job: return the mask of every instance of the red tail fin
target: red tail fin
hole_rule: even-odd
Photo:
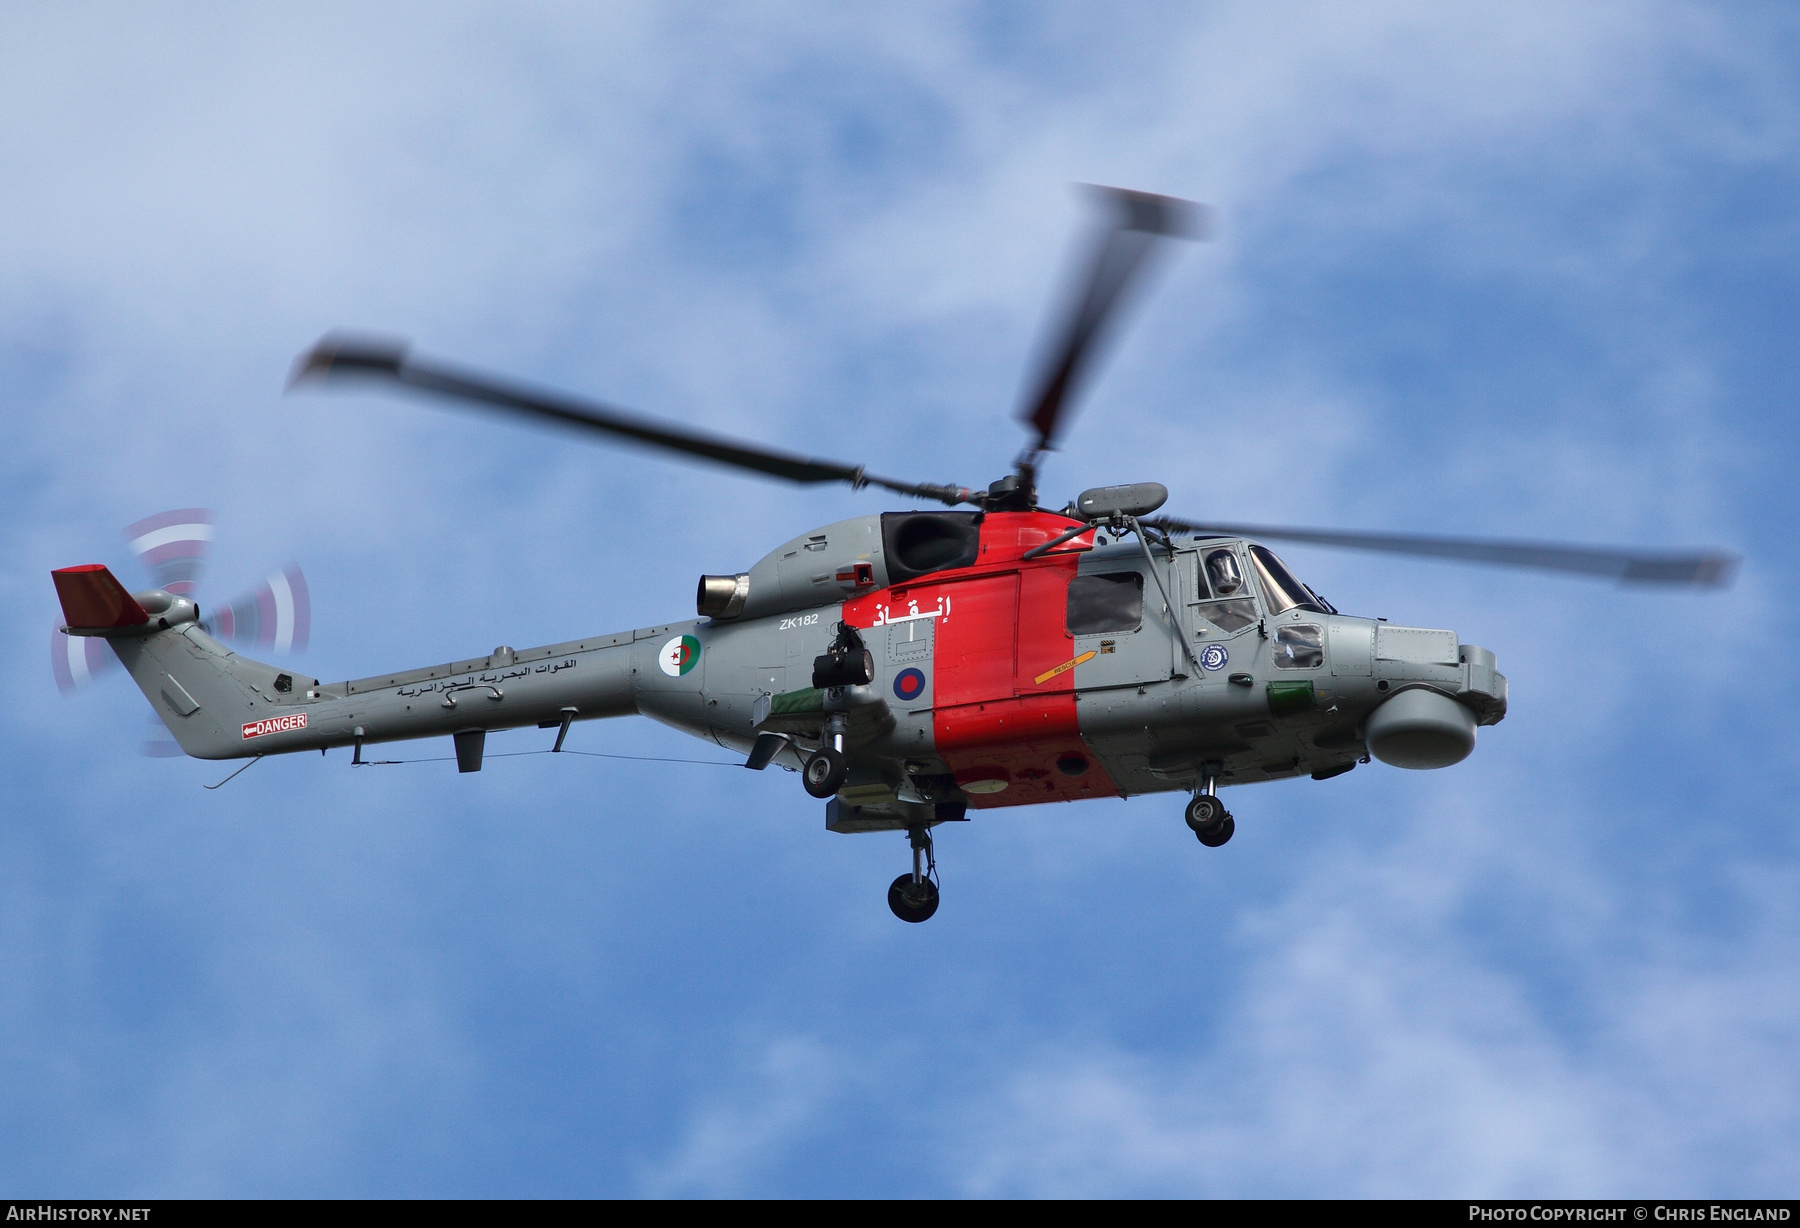
[[[51,573],[68,626],[75,628],[107,628],[135,626],[147,622],[149,617],[103,564],[91,564],[55,570]]]

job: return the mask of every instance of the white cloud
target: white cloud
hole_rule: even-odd
[[[853,1080],[867,1077],[867,1061],[852,1062],[811,1036],[795,1036],[767,1042],[744,1061],[731,1089],[703,1091],[671,1154],[640,1171],[638,1193],[649,1198],[737,1196],[773,1190],[770,1173],[829,1123],[829,1115],[850,1089]]]
[[[1775,1195],[1790,1178],[1794,1137],[1794,992],[1782,970],[1795,958],[1796,932],[1785,904],[1762,911],[1723,953],[1711,936],[1686,938],[1659,927],[1634,940],[1638,909],[1588,896],[1607,887],[1590,866],[1547,883],[1526,863],[1545,849],[1454,849],[1417,825],[1383,858],[1316,858],[1287,898],[1233,935],[1245,973],[1221,1022],[1173,1053],[1129,1053],[1114,1045],[1056,1045],[1029,1055],[993,1089],[992,1104],[970,1103],[941,1158],[969,1194],[1438,1197]],[[1537,932],[1518,936],[1523,950],[1569,935],[1569,959],[1533,971],[1490,949],[1506,937],[1471,932],[1466,908],[1493,872],[1524,875],[1543,905],[1515,913]],[[1435,818],[1468,836],[1496,830],[1495,814],[1467,816],[1446,805]],[[1791,872],[1746,887],[1765,900],[1792,888]],[[1570,981],[1550,996],[1531,984],[1535,975]],[[1460,829],[1471,816],[1487,820],[1479,830]]]

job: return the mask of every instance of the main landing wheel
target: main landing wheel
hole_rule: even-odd
[[[1195,833],[1200,842],[1207,847],[1220,847],[1230,840],[1235,831],[1235,822],[1233,817],[1227,814],[1217,828],[1209,831],[1199,831]]]
[[[804,788],[812,796],[819,799],[827,799],[835,795],[843,786],[847,777],[847,763],[842,753],[831,747],[824,747],[809,758],[804,766],[803,775]]]
[[[1234,820],[1214,794],[1196,794],[1185,809],[1185,821],[1203,845],[1210,847],[1218,847],[1228,842],[1235,830]]]
[[[888,892],[888,903],[895,916],[908,923],[918,923],[928,920],[936,912],[939,902],[939,893],[937,885],[926,877],[916,881],[911,873],[905,873],[895,879]]]
[[[1205,829],[1216,829],[1223,819],[1227,817],[1227,812],[1221,800],[1216,796],[1205,794],[1196,794],[1187,805],[1185,813],[1185,820],[1188,826],[1197,833]]]

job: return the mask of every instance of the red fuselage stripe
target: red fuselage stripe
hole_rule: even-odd
[[[984,808],[1117,795],[1117,789],[1080,735],[1074,689],[1075,670],[1061,669],[1075,654],[1065,618],[1068,585],[1077,572],[1078,553],[1053,553],[1024,562],[1023,552],[1060,534],[1075,523],[1060,515],[1033,513],[990,513],[981,525],[980,554],[972,567],[939,573],[845,604],[844,620],[862,629],[873,625],[877,604],[893,609],[944,610],[935,622],[933,670],[933,728],[936,751],[963,785],[1004,782],[999,791],[970,793],[971,805]],[[1070,551],[1092,544],[1084,535],[1067,544]]]

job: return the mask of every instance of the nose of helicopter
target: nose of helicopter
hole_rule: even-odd
[[[1370,755],[1392,766],[1420,770],[1448,767],[1463,760],[1474,750],[1477,726],[1494,724],[1504,718],[1507,701],[1507,679],[1497,671],[1495,654],[1479,645],[1457,644],[1453,632],[1379,625],[1376,637],[1375,670],[1377,691],[1385,696],[1368,716],[1363,737]]]

